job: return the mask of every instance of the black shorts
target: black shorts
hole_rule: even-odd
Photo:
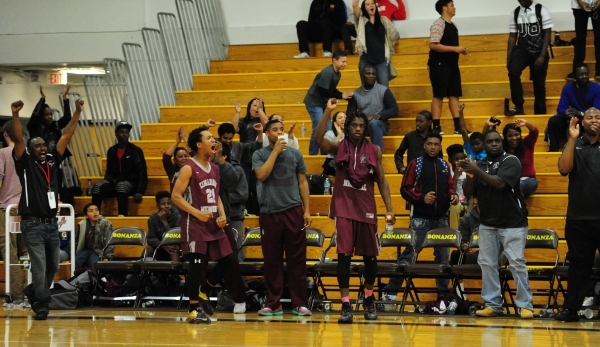
[[[435,98],[456,97],[461,97],[462,95],[461,78],[459,66],[452,66],[442,65],[436,62],[429,62],[428,64],[430,81],[432,86],[433,95]]]

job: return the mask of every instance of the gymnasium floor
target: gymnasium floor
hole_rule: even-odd
[[[501,347],[516,346],[520,347],[539,346],[598,346],[600,342],[600,320],[583,320],[577,323],[561,323],[547,318],[524,321],[511,316],[499,318],[475,318],[468,316],[435,316],[416,314],[390,315],[381,313],[377,321],[365,322],[361,315],[355,315],[355,322],[350,325],[337,325],[338,312],[316,313],[311,317],[297,317],[290,313],[277,317],[260,317],[255,313],[235,315],[228,313],[215,313],[214,320],[211,325],[192,325],[185,322],[186,313],[182,310],[164,309],[86,309],[63,311],[52,311],[47,321],[33,321],[31,310],[5,310],[0,307],[0,316],[4,321],[0,326],[0,337],[6,346],[189,346],[351,346],[412,346]]]

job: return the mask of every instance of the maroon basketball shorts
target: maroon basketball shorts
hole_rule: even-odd
[[[379,241],[376,224],[370,224],[336,216],[335,221],[336,231],[337,253],[340,254],[344,254],[366,256],[378,256],[380,250]]]
[[[227,256],[233,252],[230,241],[227,237],[224,237],[219,239],[210,241],[196,241],[190,242],[189,247],[189,252],[193,253],[197,253],[206,255],[208,259],[214,261],[218,260]]]

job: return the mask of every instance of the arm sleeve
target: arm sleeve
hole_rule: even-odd
[[[514,9],[510,14],[509,19],[509,33],[518,33],[517,26],[517,24],[514,19],[515,11]]]
[[[318,93],[322,96],[327,98],[331,98],[342,99],[343,95],[339,90],[335,89],[331,90],[317,85],[316,88],[317,93]]]
[[[36,132],[41,125],[43,116],[45,102],[45,98],[42,97],[35,106],[30,119],[29,120],[26,127],[29,133],[30,137]]]
[[[306,165],[301,152],[297,151],[296,154],[297,164],[296,169],[296,173],[306,173],[307,169]]]
[[[408,165],[401,184],[400,192],[402,197],[407,201],[412,204],[423,204],[423,197],[421,193],[414,190],[416,177],[416,160],[412,160]]]
[[[504,159],[504,160],[500,165],[498,171],[496,175],[503,179],[510,187],[514,188],[519,182],[522,168],[520,162],[518,158],[514,156],[511,156]]]
[[[346,115],[352,115],[357,109],[357,103],[355,99],[353,98],[351,99],[350,99],[347,106]]]
[[[287,146],[291,148],[298,149],[299,151],[299,146],[298,137],[296,136],[294,136],[294,138],[290,140],[288,136],[287,141]],[[286,135],[287,137],[287,134]]]
[[[148,179],[147,166],[143,151],[140,149],[138,149],[139,161],[138,166],[137,164],[138,170],[138,186],[136,192],[143,195],[146,191],[148,183]]]
[[[600,108],[600,85],[598,85],[594,83],[593,88],[594,86],[594,91],[593,106],[597,108]],[[592,83],[589,84],[592,85]]]
[[[397,2],[398,6],[396,11],[392,14],[392,18],[396,20],[405,20],[406,18],[406,10],[403,0],[397,0]]]
[[[548,10],[545,6],[542,6],[541,13],[542,25],[542,29],[549,29],[553,28],[553,23],[552,19]]]
[[[162,161],[163,167],[169,179],[170,180],[171,180],[175,173],[175,166],[172,161],[170,156],[163,153]]]
[[[222,189],[229,190],[234,187],[237,183],[238,178],[235,171],[233,166],[230,163],[226,162],[222,165],[218,164],[220,175],[220,183]]]
[[[155,249],[160,245],[160,241],[158,235],[162,234],[162,226],[160,225],[160,221],[157,217],[156,213],[153,213],[148,219],[147,223],[148,227],[147,243]]]
[[[230,194],[230,204],[237,204],[244,203],[248,198],[249,193],[248,192],[248,187],[247,182],[244,175],[243,169],[240,167],[234,167],[237,174],[237,184]]]
[[[528,134],[523,140],[523,146],[531,149],[533,153],[534,148],[539,136],[539,130],[536,126],[535,129]]]
[[[384,100],[384,110],[380,114],[380,119],[386,121],[393,117],[395,117],[399,114],[399,110],[398,105],[390,89],[389,88],[385,90],[383,102]]]
[[[445,26],[445,22],[439,19],[434,22],[430,28],[430,43],[439,43],[444,33]]]
[[[557,108],[557,114],[562,115],[566,114],[567,109],[571,106],[569,95],[569,91],[571,84],[568,84],[563,87]],[[600,96],[600,93],[598,93],[598,96]],[[581,111],[585,111],[583,110],[578,110]],[[599,104],[600,106],[600,101]]]
[[[63,116],[57,121],[60,129],[62,129],[67,126],[67,125],[70,121],[72,117],[71,111],[70,108],[70,104],[69,99],[65,99],[64,101],[63,99],[63,110],[64,108]]]
[[[398,170],[404,167],[403,160],[404,155],[407,149],[407,136],[404,136],[404,137],[399,147],[395,152],[394,157],[395,164],[397,169]]]

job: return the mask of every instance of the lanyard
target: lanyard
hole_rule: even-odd
[[[48,185],[48,191],[50,191],[51,175],[51,171],[48,162],[48,160],[46,160],[46,163],[47,173],[44,169],[40,164],[36,162],[36,164],[37,164],[44,175],[45,178]]]

